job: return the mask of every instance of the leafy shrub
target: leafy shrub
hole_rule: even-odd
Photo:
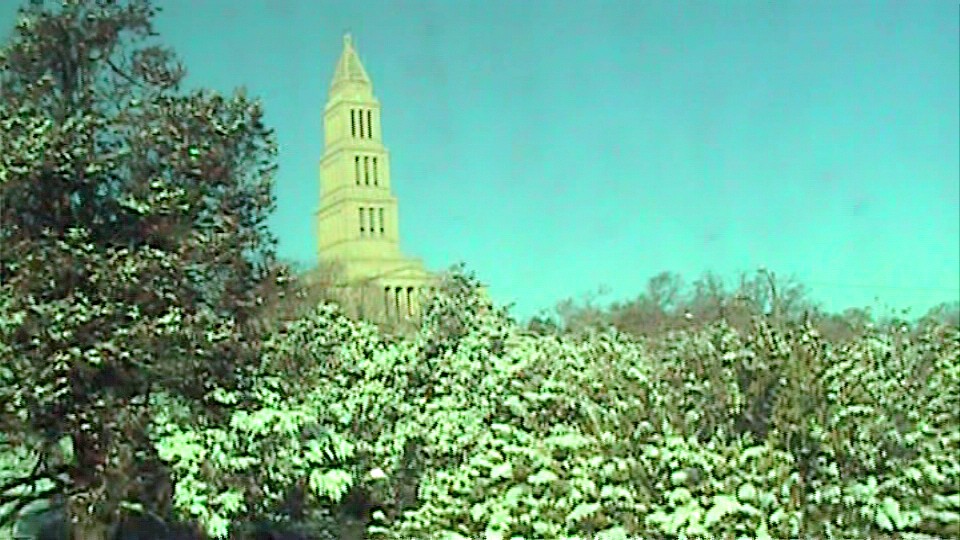
[[[638,341],[615,330],[585,329],[577,335],[530,335],[482,296],[470,275],[451,278],[426,310],[420,332],[408,339],[386,339],[372,325],[352,320],[329,304],[280,327],[265,344],[263,361],[247,393],[217,398],[235,404],[229,426],[169,430],[166,449],[181,432],[176,464],[179,492],[208,495],[179,505],[209,523],[217,507],[222,519],[269,514],[284,492],[325,471],[342,471],[342,481],[312,492],[305,502],[314,516],[341,516],[350,499],[366,500],[361,520],[372,538],[692,538],[879,537],[925,533],[949,537],[958,522],[958,422],[955,412],[960,382],[957,360],[960,343],[956,329],[935,326],[917,337],[874,330],[864,339],[832,345],[810,324],[776,324],[757,318],[747,334],[722,323]],[[229,513],[209,496],[229,490],[242,485],[244,507]],[[245,468],[230,470],[223,458],[201,460],[198,456],[263,456]],[[311,444],[327,449],[323,458],[306,456]]]

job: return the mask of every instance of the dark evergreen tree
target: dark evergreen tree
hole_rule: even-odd
[[[88,540],[104,539],[122,501],[134,501],[162,513],[164,477],[146,433],[150,396],[158,390],[190,398],[200,414],[217,414],[216,405],[205,400],[209,388],[243,386],[245,370],[258,358],[259,335],[254,324],[260,306],[281,291],[287,269],[275,262],[274,243],[265,222],[274,205],[271,180],[276,152],[272,134],[262,123],[262,107],[240,91],[228,99],[210,91],[182,92],[183,68],[170,51],[155,44],[151,20],[157,11],[148,0],[67,0],[55,4],[36,0],[21,9],[15,31],[0,55],[0,372],[0,428],[23,441],[39,441],[40,465],[26,483],[46,478],[68,497],[67,511],[74,523],[72,538]]]

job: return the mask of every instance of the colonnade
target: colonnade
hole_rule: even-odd
[[[385,315],[389,318],[409,318],[418,317],[421,313],[421,301],[435,289],[431,287],[397,286],[387,285],[383,287]]]

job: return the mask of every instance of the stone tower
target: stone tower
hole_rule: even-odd
[[[434,276],[426,271],[421,260],[404,256],[400,249],[398,200],[391,192],[390,157],[382,138],[380,103],[373,93],[372,83],[357,54],[349,34],[343,40],[343,50],[334,72],[324,113],[324,151],[320,163],[320,203],[316,215],[319,261],[338,265],[343,272],[344,286],[365,295],[360,300],[368,314],[382,314],[390,318],[409,318],[418,314],[420,293],[434,284]]]

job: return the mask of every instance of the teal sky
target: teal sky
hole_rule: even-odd
[[[960,295],[960,9],[955,1],[641,1],[463,1],[165,0],[156,28],[187,64],[189,84],[228,92],[241,85],[264,100],[267,123],[276,129],[279,143],[278,209],[271,222],[285,259],[316,263],[313,215],[319,199],[318,162],[322,152],[321,113],[345,31],[350,31],[382,105],[384,141],[390,151],[394,192],[400,199],[402,249],[437,270],[461,260],[486,283],[497,302],[516,302],[514,313],[522,317],[605,285],[611,290],[603,302],[636,296],[652,275],[668,269],[691,281],[707,269],[728,277],[762,265],[807,284],[828,310],[859,306],[913,308],[911,316]],[[16,2],[0,1],[3,36],[12,28]]]

